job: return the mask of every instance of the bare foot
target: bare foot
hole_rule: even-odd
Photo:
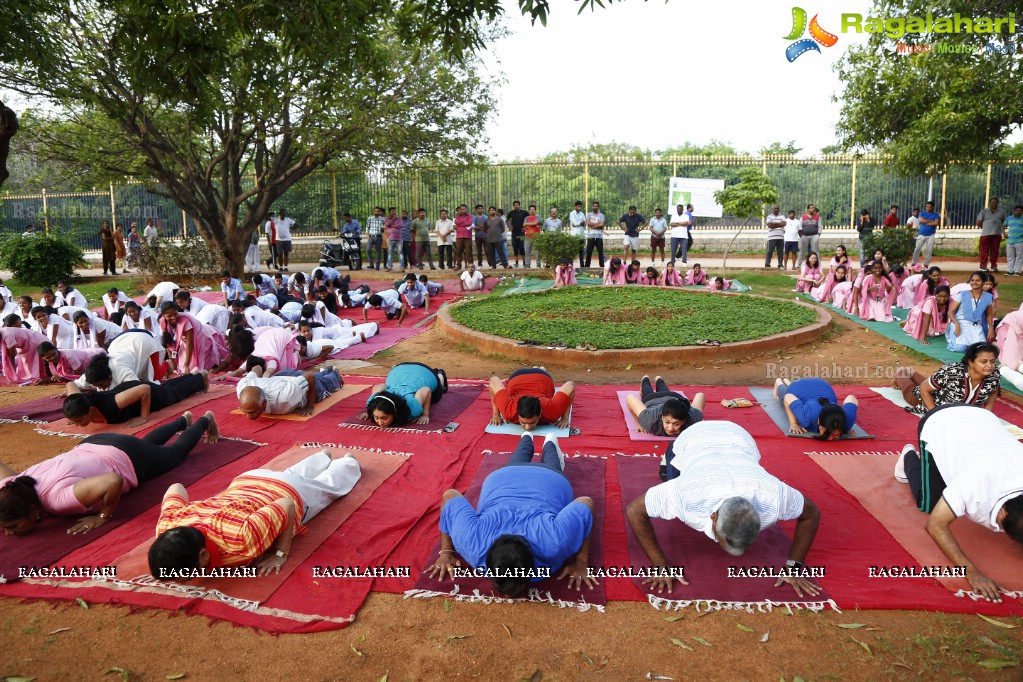
[[[201,374],[203,378],[203,393],[208,392],[210,385],[210,377],[208,371],[203,370],[198,373]]]
[[[205,438],[205,442],[211,444],[218,442],[221,436],[219,429],[219,426],[216,421],[214,413],[211,411],[207,411],[204,415],[208,421],[208,426]]]
[[[185,419],[186,423],[186,428],[192,426],[194,419],[193,415],[190,411],[186,411],[180,416]]]

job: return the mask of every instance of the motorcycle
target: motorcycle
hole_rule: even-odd
[[[319,266],[338,267],[347,265],[350,270],[362,270],[360,243],[358,239],[347,235],[341,235],[338,241],[324,241],[320,256]]]

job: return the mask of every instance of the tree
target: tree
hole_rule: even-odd
[[[771,180],[756,167],[748,166],[738,170],[740,181],[715,192],[715,199],[722,207],[725,214],[729,214],[746,220],[726,247],[722,266],[727,267],[727,257],[729,249],[743,230],[753,219],[762,216],[766,206],[778,202],[778,193]]]
[[[763,147],[759,151],[760,155],[765,156],[796,156],[803,148],[795,146],[795,140],[791,140],[786,143],[776,141]]]
[[[851,47],[835,68],[846,89],[836,98],[843,103],[837,130],[842,148],[849,150],[875,150],[891,156],[894,168],[905,174],[941,172],[953,162],[985,161],[1000,156],[1006,137],[1023,123],[1023,62],[1019,58],[1014,38],[1006,25],[1000,25],[1001,33],[953,33],[931,34],[910,33],[894,39],[874,32],[866,45]],[[1017,1],[976,3],[969,0],[952,0],[941,4],[940,13],[926,0],[898,0],[876,3],[872,16],[899,17],[922,17],[931,12],[935,17],[950,17],[957,12],[964,17],[1007,17],[1011,11],[1023,12],[1023,3]],[[964,49],[973,54],[895,54],[898,42],[907,45],[932,45],[935,50]]]

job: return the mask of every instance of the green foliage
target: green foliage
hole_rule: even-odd
[[[771,179],[762,173],[759,168],[749,166],[738,169],[739,181],[715,192],[715,200],[722,205],[724,213],[733,215],[738,218],[744,218],[748,220],[755,217],[759,218],[767,206],[778,201],[778,193]]]
[[[53,286],[58,279],[74,279],[76,266],[85,265],[82,250],[75,235],[37,233],[23,238],[20,234],[11,233],[0,239],[0,269],[11,271],[14,278],[24,284],[39,286]]]
[[[574,259],[578,254],[579,246],[579,238],[564,232],[553,233],[549,232],[543,232],[534,239],[533,250],[538,252],[546,267],[552,268],[560,258]]]
[[[787,156],[796,156],[803,148],[797,147],[794,140],[790,140],[786,143],[776,141],[759,149],[759,154],[765,156],[776,156],[780,155]]]
[[[544,345],[561,341],[572,346],[582,342],[590,342],[603,349],[693,345],[699,339],[713,339],[725,342],[752,339],[792,330],[811,323],[817,318],[815,312],[789,302],[750,296],[727,295],[643,287],[572,287],[538,293],[476,299],[450,308],[452,316],[458,323],[474,329],[514,339],[532,339]]]
[[[216,276],[228,266],[220,254],[210,249],[201,238],[191,238],[175,241],[160,240],[156,247],[143,243],[136,249],[136,260],[139,271],[150,278],[169,279],[182,284],[193,283],[204,277]]]
[[[913,230],[906,228],[895,228],[878,230],[864,238],[864,251],[872,257],[876,249],[882,249],[889,263],[893,267],[898,264],[906,264],[909,260],[915,247],[915,234]]]

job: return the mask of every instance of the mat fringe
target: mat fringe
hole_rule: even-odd
[[[829,607],[838,613],[842,612],[832,599],[824,601],[784,601],[778,602],[767,600],[756,602],[733,602],[703,599],[683,600],[677,600],[665,598],[652,594],[647,594],[647,599],[652,607],[658,610],[679,610],[693,606],[698,611],[742,610],[749,613],[760,612],[770,612],[775,608],[787,608],[791,616],[792,609],[819,612]]]
[[[987,601],[986,598],[974,592],[960,589],[954,595],[955,597],[968,598],[974,601]],[[1006,591],[1004,590],[1000,593],[1005,597],[1009,597],[1019,599],[1023,598],[1023,591]]]
[[[52,436],[72,438],[85,438],[88,434],[75,434],[67,433],[59,431],[50,431],[39,428],[36,428],[35,431],[41,435],[48,436]]]
[[[392,450],[387,450],[359,445],[353,445],[323,442],[301,442],[296,445],[303,449],[341,449],[360,450],[378,453],[379,454],[400,456],[406,458],[411,458],[414,453]]]
[[[376,425],[364,424],[339,423],[337,428],[348,428],[375,431],[385,431],[389,433],[429,434],[442,433],[443,429],[430,430],[414,429],[410,429],[398,427],[389,427],[385,429]]]
[[[32,420],[25,416],[20,419],[16,419],[0,418],[0,423],[11,424],[25,423],[34,424],[46,424],[50,422],[36,420]]]
[[[601,613],[605,613],[605,606],[586,602],[584,597],[577,601],[569,601],[553,598],[550,592],[542,593],[537,589],[530,589],[527,596],[523,598],[509,598],[483,594],[478,590],[474,590],[472,594],[462,593],[456,584],[451,592],[443,592],[418,589],[407,590],[404,594],[404,599],[416,599],[440,597],[452,598],[460,602],[493,604],[491,603],[515,603],[522,602],[545,603],[556,605],[560,608],[572,608],[584,613],[592,609]]]
[[[898,456],[900,453],[892,451],[853,451],[849,452],[833,451],[804,451],[803,455],[812,456],[816,455],[835,456]]]

